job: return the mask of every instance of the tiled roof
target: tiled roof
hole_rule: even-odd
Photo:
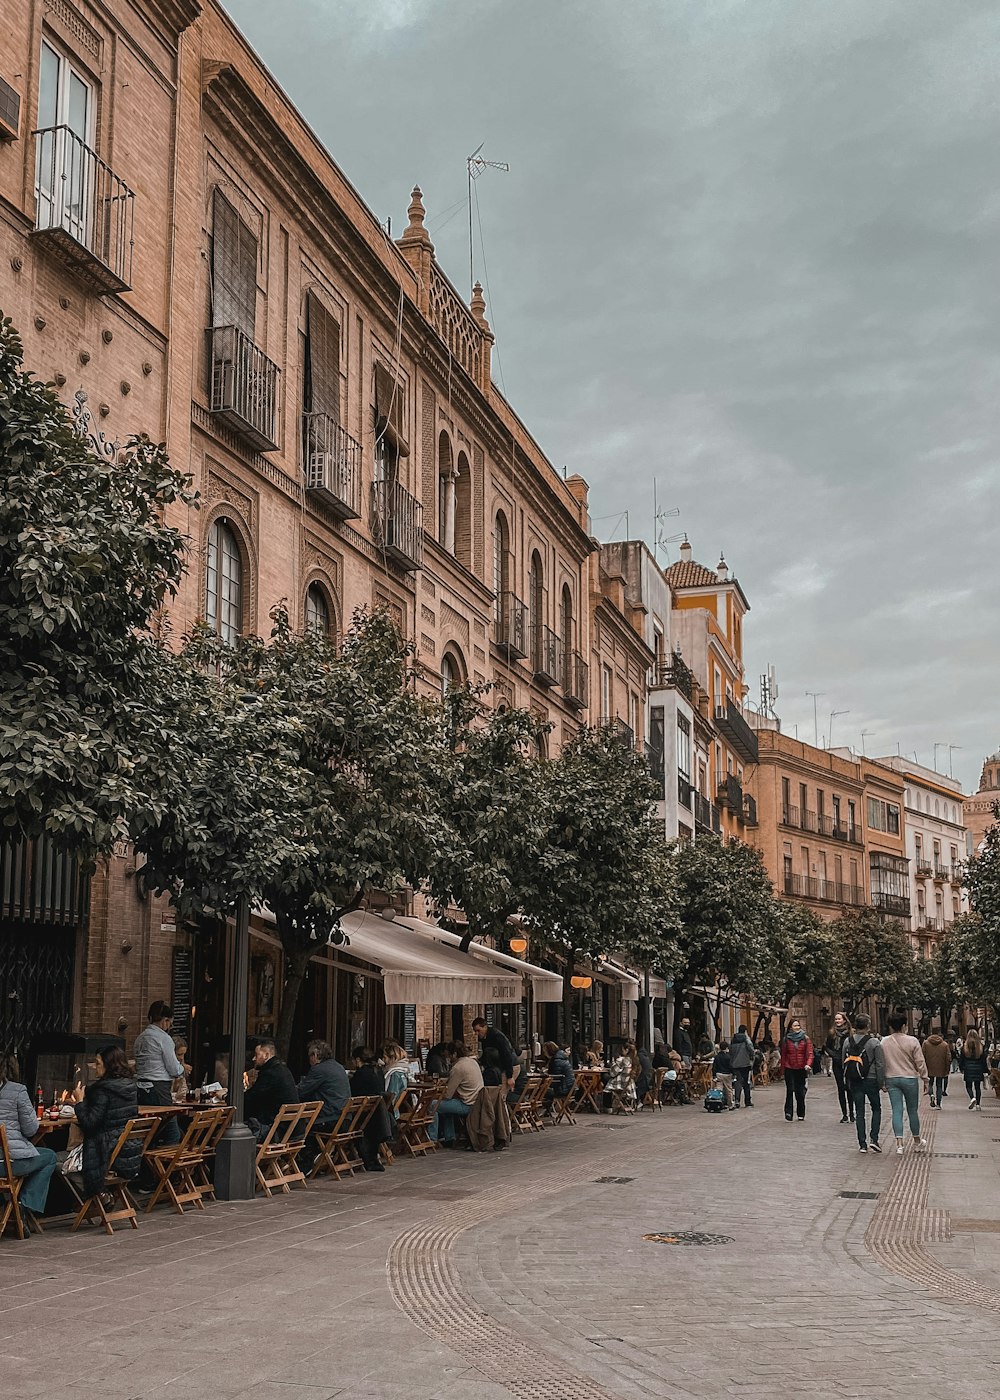
[[[665,571],[666,578],[670,585],[676,588],[697,587],[716,587],[720,584],[717,573],[692,560],[680,560],[669,566]]]

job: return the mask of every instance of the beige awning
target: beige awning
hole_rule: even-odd
[[[469,945],[468,955],[481,962],[490,963],[523,977],[531,977],[532,997],[536,1003],[561,1003],[563,992],[563,979],[559,974],[529,963],[511,954],[494,949],[481,943],[474,942]],[[444,946],[459,948],[462,940],[460,935],[447,931],[426,921],[410,918],[397,918],[396,922],[401,923]]]
[[[614,962],[605,958],[595,968],[596,973],[621,985],[623,999],[627,1002],[637,1003],[640,997],[640,984],[638,978]]]
[[[460,952],[408,926],[409,921],[395,919],[390,922],[375,914],[359,911],[343,916],[340,927],[350,940],[345,952],[371,963],[382,971],[385,1000],[390,1005],[413,1004],[431,1005],[521,1003],[523,989],[522,976],[503,972],[478,957]]]

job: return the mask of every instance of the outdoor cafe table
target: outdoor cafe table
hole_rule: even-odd
[[[575,1073],[579,1096],[575,1107],[577,1111],[589,1107],[592,1112],[601,1113],[601,1104],[595,1096],[603,1093],[604,1084],[601,1071],[593,1069],[577,1069]]]

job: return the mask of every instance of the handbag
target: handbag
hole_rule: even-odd
[[[80,1174],[83,1169],[83,1144],[79,1143],[70,1148],[65,1158],[60,1166],[60,1170],[63,1175],[71,1175]]]

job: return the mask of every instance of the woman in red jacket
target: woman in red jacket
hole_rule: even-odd
[[[792,1020],[781,1044],[781,1062],[786,1086],[785,1119],[791,1123],[793,1116],[793,1097],[799,1121],[804,1120],[807,1077],[813,1060],[813,1048],[809,1038],[802,1029],[798,1018]]]

